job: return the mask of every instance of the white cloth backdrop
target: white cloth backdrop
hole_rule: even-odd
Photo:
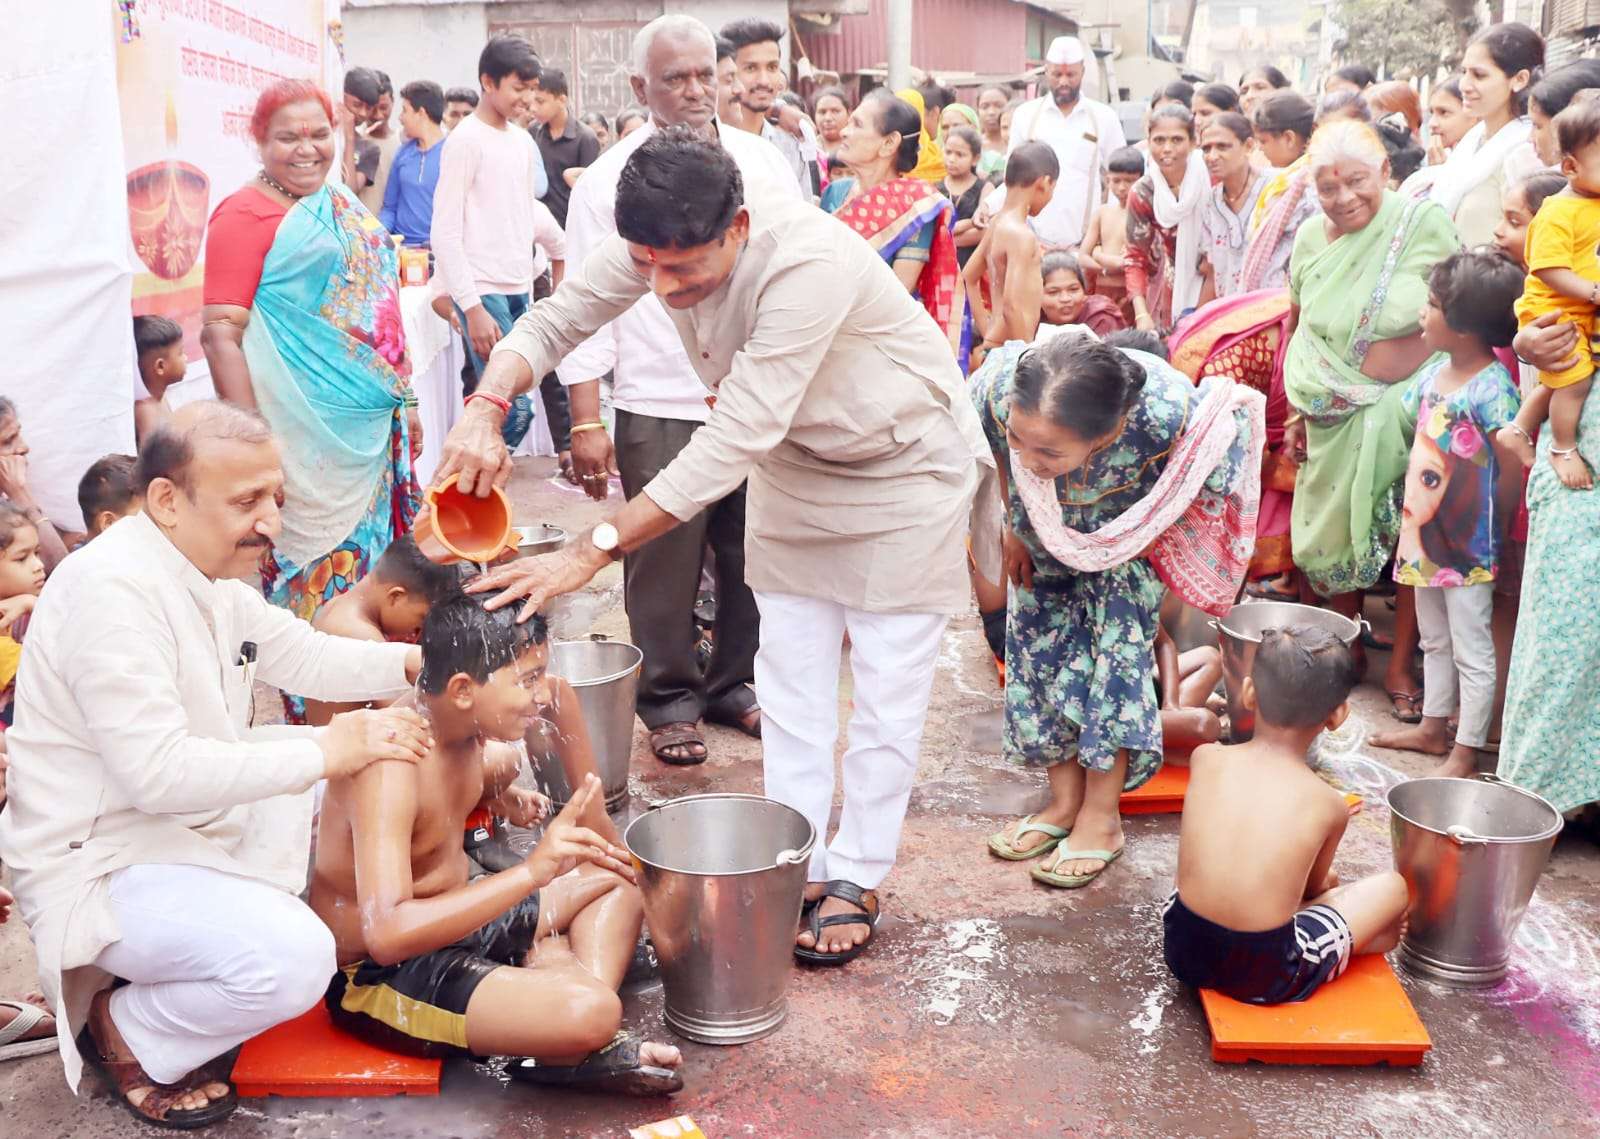
[[[114,6],[92,0],[61,0],[28,6],[26,18],[6,21],[6,46],[0,53],[0,107],[5,107],[11,136],[6,161],[0,164],[0,374],[0,393],[16,401],[28,444],[30,486],[53,521],[69,529],[82,529],[75,491],[83,470],[106,453],[133,453],[132,395],[135,369],[130,312],[132,268],[127,261],[128,226],[115,64]]]

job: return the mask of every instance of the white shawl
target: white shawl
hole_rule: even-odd
[[[1197,306],[1203,281],[1199,266],[1203,207],[1209,195],[1210,181],[1199,151],[1193,150],[1177,196],[1172,191],[1166,179],[1158,169],[1152,171],[1153,210],[1156,221],[1164,228],[1176,228],[1176,247],[1173,267],[1174,277],[1171,319],[1175,322],[1180,314]]]
[[[1453,149],[1431,185],[1430,198],[1444,207],[1453,218],[1464,199],[1483,183],[1495,175],[1518,146],[1531,140],[1532,125],[1525,116],[1507,124],[1485,142],[1485,124],[1481,122],[1473,126]]]

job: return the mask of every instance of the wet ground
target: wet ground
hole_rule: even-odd
[[[794,973],[789,1020],[777,1034],[753,1044],[724,1049],[685,1044],[689,1088],[669,1104],[554,1095],[504,1083],[491,1068],[452,1062],[438,1099],[250,1101],[215,1135],[231,1137],[620,1136],[631,1126],[680,1112],[692,1115],[708,1136],[1268,1136],[1600,1136],[1600,849],[1584,838],[1563,837],[1524,922],[1511,976],[1494,990],[1469,993],[1401,976],[1435,1046],[1420,1069],[1314,1069],[1213,1064],[1198,1002],[1168,977],[1160,958],[1158,907],[1172,886],[1177,848],[1177,815],[1130,819],[1127,853],[1100,881],[1081,891],[1057,892],[1029,881],[1026,865],[1000,863],[983,850],[987,834],[1043,802],[1042,777],[1004,766],[998,753],[999,696],[975,615],[952,622],[941,654],[919,776],[897,868],[883,890],[886,917],[873,952],[841,971]],[[1390,865],[1389,824],[1382,791],[1396,780],[1424,773],[1431,760],[1365,748],[1364,733],[1391,723],[1381,691],[1366,686],[1351,726],[1324,750],[1327,778],[1366,799],[1341,848],[1338,870],[1346,880]],[[67,1092],[54,1057],[0,1065],[0,1136],[90,1137],[140,1132],[91,1075],[79,1101]],[[687,771],[664,768],[635,739],[634,800],[714,790],[760,791],[759,744],[713,727],[709,763]],[[577,531],[602,510],[547,479],[547,467],[525,460],[512,485],[520,521],[552,521]],[[617,569],[557,612],[558,635],[626,634]],[[32,955],[19,922],[0,928],[0,993],[32,986]],[[664,1037],[658,987],[628,997],[628,1020],[643,1031]]]

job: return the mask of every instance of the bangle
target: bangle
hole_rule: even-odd
[[[596,420],[572,425],[569,433],[574,435],[586,431],[596,430],[605,431],[605,426],[602,421]]]
[[[417,409],[419,406],[419,402],[414,390],[408,387],[402,394],[402,406],[408,410]]]
[[[483,400],[498,408],[502,415],[508,415],[511,409],[510,401],[501,396],[482,390],[473,392],[465,397],[463,406],[469,406],[473,400]]]

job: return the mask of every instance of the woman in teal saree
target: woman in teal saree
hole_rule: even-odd
[[[331,105],[322,90],[305,81],[281,81],[263,91],[251,124],[263,159],[259,175],[217,206],[207,238],[202,341],[218,396],[259,409],[275,430],[285,475],[282,533],[262,564],[268,599],[309,620],[324,601],[341,594],[360,578],[394,538],[408,531],[420,499],[411,461],[421,446],[400,311],[396,252],[387,233],[343,184],[326,181],[335,149]]]

